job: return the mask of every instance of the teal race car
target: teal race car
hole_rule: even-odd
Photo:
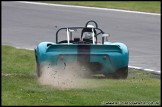
[[[37,76],[40,77],[42,73],[42,66],[46,65],[50,67],[51,66],[61,66],[65,69],[67,65],[67,64],[74,63],[79,63],[84,66],[89,68],[88,69],[93,73],[100,73],[104,75],[105,77],[110,78],[124,79],[128,77],[128,73],[129,51],[126,45],[122,43],[118,42],[114,42],[114,43],[108,41],[109,34],[104,33],[98,26],[98,25],[95,21],[91,20],[87,22],[85,26],[81,27],[69,27],[59,28],[56,33],[56,42],[42,42],[36,46],[35,50],[35,54],[37,66]]]

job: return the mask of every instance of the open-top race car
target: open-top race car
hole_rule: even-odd
[[[35,50],[35,54],[37,66],[37,73],[38,77],[40,77],[42,73],[41,69],[44,64],[49,65],[57,66],[61,65],[65,67],[69,63],[78,63],[78,62],[84,66],[88,67],[93,73],[102,73],[105,77],[112,78],[127,78],[128,74],[128,73],[129,51],[126,45],[122,43],[118,42],[108,42],[108,38],[109,34],[105,34],[98,26],[98,25],[95,21],[91,20],[87,22],[85,26],[81,27],[67,27],[58,29],[55,36],[56,36],[56,42],[42,42],[36,46]],[[63,39],[64,37],[64,40],[60,40]]]

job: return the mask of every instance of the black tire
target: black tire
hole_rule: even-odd
[[[41,68],[39,64],[37,64],[37,76],[40,77],[42,73]]]
[[[41,71],[41,67],[40,64],[38,64],[36,52],[36,51],[35,49],[35,53],[36,65],[36,72],[38,77],[40,77],[42,73]]]
[[[128,67],[124,67],[119,69],[114,73],[113,73],[105,75],[106,78],[119,79],[126,79],[128,75]]]

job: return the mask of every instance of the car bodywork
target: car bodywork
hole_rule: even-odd
[[[109,34],[105,34],[99,27],[98,29],[98,25],[95,21],[91,20],[87,22],[85,26],[81,27],[70,27],[60,28],[56,33],[56,42],[42,42],[36,46],[35,50],[35,54],[37,66],[37,74],[39,78],[41,75],[41,66],[45,63],[43,62],[48,62],[49,65],[58,65],[56,66],[62,65],[66,67],[67,62],[68,63],[74,63],[78,62],[85,66],[89,67],[90,70],[95,73],[101,73],[105,75],[106,77],[111,78],[127,78],[128,74],[128,73],[129,52],[127,47],[124,43],[116,42],[111,42],[107,41]],[[65,34],[61,34],[67,39],[59,41],[59,32],[61,31],[65,31],[67,33]],[[78,29],[80,29],[80,33],[78,37],[73,38],[73,33],[78,31]],[[85,32],[86,33],[90,33],[91,38],[83,38]],[[92,23],[96,26],[92,26],[88,23]],[[99,40],[100,37],[100,42]]]

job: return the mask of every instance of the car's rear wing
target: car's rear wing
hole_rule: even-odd
[[[112,52],[122,53],[122,49],[120,49],[120,46],[116,45],[100,45],[102,44],[98,45],[93,45],[89,44],[85,45],[79,44],[81,45],[75,44],[68,44],[70,45],[64,44],[53,44],[55,45],[51,45],[47,48],[46,52],[50,52],[61,53],[71,53],[76,52],[76,53],[80,51],[84,52],[87,53],[85,52],[90,52],[91,54],[95,53],[93,54],[103,54],[107,53]]]

